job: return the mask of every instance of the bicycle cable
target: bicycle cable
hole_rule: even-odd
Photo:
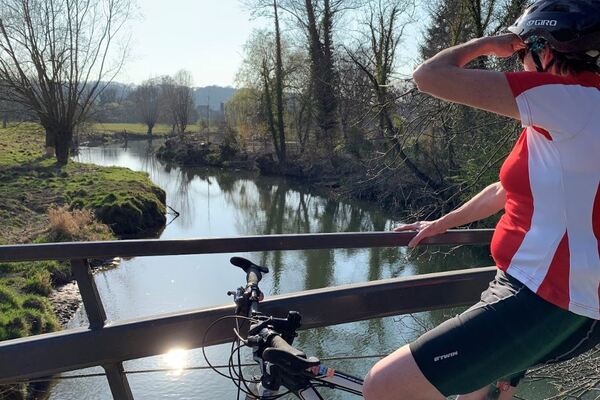
[[[240,316],[234,315],[236,316],[224,316],[219,318],[211,323],[207,328],[203,336],[202,343],[205,343],[209,332],[216,324],[223,321],[227,319],[234,319],[238,320],[239,319],[253,321],[251,318]],[[203,357],[209,368],[219,375],[228,379],[232,379],[232,377],[220,372],[215,368],[213,366],[210,362],[206,354],[205,345],[201,347]]]
[[[82,379],[100,377],[106,377],[106,373],[91,373],[89,374],[66,375],[26,380],[18,380],[0,385],[0,386],[27,383],[38,383],[49,382],[55,380],[61,380]],[[374,354],[376,355],[356,356],[320,357],[320,361],[338,361],[353,360],[368,359],[383,358],[389,354]],[[155,373],[165,373],[172,372],[174,368],[156,368],[154,369],[126,370],[122,372],[127,375],[131,375]],[[179,371],[193,371],[212,370],[212,368],[208,366],[193,366],[176,369]],[[220,369],[226,369],[230,367],[227,365],[213,365],[213,368]],[[239,366],[248,367],[255,366],[255,363],[244,363]]]

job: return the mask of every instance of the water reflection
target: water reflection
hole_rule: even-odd
[[[130,141],[126,147],[112,146],[80,150],[78,160],[103,165],[116,165],[146,172],[152,180],[167,192],[167,204],[181,214],[161,234],[162,239],[328,232],[388,231],[393,222],[390,216],[367,204],[337,201],[320,195],[299,184],[273,178],[259,177],[247,172],[230,173],[202,168],[181,168],[164,165],[153,156],[153,148],[158,142],[151,143]],[[176,257],[143,257],[127,260],[118,268],[97,274],[96,281],[111,321],[230,303],[225,293],[243,283],[243,274],[228,264],[230,254]],[[486,249],[461,248],[449,255],[446,247],[423,253],[416,251],[408,252],[403,248],[377,248],[373,249],[355,249],[265,252],[242,255],[271,268],[261,285],[266,295],[270,295],[421,273],[486,265],[490,263]],[[441,322],[455,311],[443,311],[419,314],[416,318],[388,318],[341,325],[301,332],[297,342],[307,353],[322,357],[338,355],[372,355],[388,353],[414,337],[428,326]],[[155,399],[170,397],[180,399],[235,399],[235,386],[210,371],[185,370],[184,366],[193,367],[205,364],[199,350],[193,350],[126,362],[127,369],[160,369],[172,363],[172,368],[181,371],[176,375],[163,373],[131,375],[130,382],[136,398]],[[60,382],[53,391],[50,399],[111,399],[105,384],[96,380]],[[376,360],[331,361],[331,366],[362,376]],[[230,349],[227,345],[207,349],[212,362],[226,364]],[[85,315],[80,310],[71,326],[86,325]],[[352,397],[330,393],[326,398],[343,399]]]
[[[163,356],[166,367],[171,370],[170,373],[175,376],[180,376],[185,368],[189,366],[188,363],[188,352],[183,349],[173,349],[163,355]]]

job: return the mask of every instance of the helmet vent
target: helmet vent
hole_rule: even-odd
[[[565,4],[552,4],[542,10],[544,12],[569,12],[571,11],[569,6]]]

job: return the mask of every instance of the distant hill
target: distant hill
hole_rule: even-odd
[[[236,89],[229,87],[214,86],[200,87],[193,88],[193,99],[197,108],[206,108],[210,99],[210,109],[214,111],[220,111],[221,107],[221,103],[225,103],[232,98],[236,91]],[[126,99],[137,86],[133,84],[125,84],[118,82],[110,82],[107,86],[103,93],[101,94],[99,99],[101,104],[112,103],[116,102],[119,103]]]
[[[209,105],[211,110],[219,111],[221,103],[225,103],[235,95],[236,89],[230,87],[210,86],[204,87],[194,88],[193,97],[194,95],[194,101],[197,107],[201,106],[205,106]],[[210,98],[210,104],[208,103]]]

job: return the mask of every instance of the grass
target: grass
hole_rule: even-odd
[[[125,168],[106,167],[70,162],[64,167],[57,167],[54,158],[43,157],[44,140],[43,131],[35,125],[23,125],[0,130],[0,220],[8,222],[0,225],[0,237],[11,242],[20,241],[19,236],[29,237],[37,232],[36,227],[44,226],[47,219],[46,212],[52,205],[67,206],[71,209],[92,209],[101,221],[111,226],[114,232],[120,235],[131,235],[157,228],[164,224],[165,202],[165,193],[153,184],[145,173],[135,172]]]
[[[147,135],[147,127],[145,124],[127,123],[94,123],[89,129],[94,133],[98,133],[110,135],[119,134],[126,132],[133,135],[138,136],[138,135],[145,136]],[[171,126],[166,124],[156,124],[153,129],[153,136],[165,136],[171,133]]]
[[[114,239],[114,233],[139,233],[153,225],[158,227],[164,225],[165,201],[164,191],[152,184],[147,175],[122,168],[108,168],[72,162],[63,167],[58,167],[54,158],[44,157],[44,131],[36,124],[23,124],[0,130],[0,227],[0,245],[12,243],[95,240]],[[0,263],[0,340],[4,340],[48,332],[58,329],[59,325],[47,297],[55,285],[71,280],[69,264],[55,261]]]
[[[121,135],[126,132],[129,139],[143,139],[147,138],[147,127],[145,124],[137,123],[95,123],[88,126],[86,129],[90,133],[111,136]],[[153,135],[155,138],[160,137],[165,137],[171,134],[172,130],[171,126],[167,124],[156,124],[153,129]],[[206,132],[206,128],[202,128],[197,124],[189,124],[186,130],[186,133],[191,133]],[[210,127],[211,134],[215,134],[220,132],[220,128],[216,124]]]

